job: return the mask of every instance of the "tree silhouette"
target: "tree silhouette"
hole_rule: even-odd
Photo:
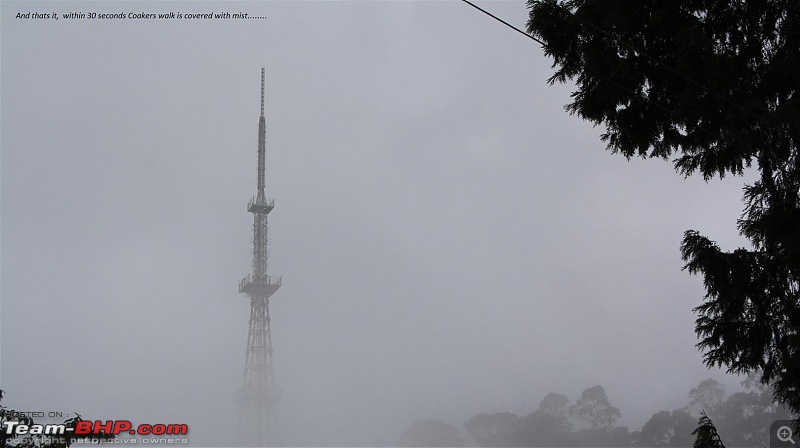
[[[560,419],[567,419],[569,413],[569,409],[568,405],[569,401],[565,396],[560,394],[551,392],[546,395],[541,401],[538,409],[547,414]]]
[[[655,414],[646,422],[642,428],[639,442],[640,446],[653,447],[687,447],[692,443],[691,436],[695,427],[695,420],[684,410],[678,409],[671,412],[667,411],[661,411]]]
[[[464,440],[459,434],[458,427],[440,420],[424,420],[414,422],[410,426],[401,436],[399,442],[399,446],[408,447],[460,447],[466,445]]]
[[[615,421],[621,417],[621,413],[619,409],[611,405],[602,386],[596,385],[583,391],[581,396],[571,408],[571,413],[588,422],[593,430],[598,430],[609,431],[612,427]]]
[[[725,448],[725,446],[722,442],[712,421],[704,412],[699,420],[698,427],[691,434],[696,437],[693,443],[693,448]]]
[[[706,291],[704,303],[697,308],[696,330],[707,366],[726,366],[731,373],[744,373],[761,370],[763,383],[774,383],[775,396],[800,415],[800,177],[800,9],[795,0],[713,2],[643,0],[632,2],[611,2],[600,0],[528,0],[529,12],[528,31],[545,44],[544,50],[556,69],[550,83],[574,80],[577,86],[567,110],[606,129],[602,137],[610,151],[628,157],[671,159],[677,172],[685,176],[700,174],[707,180],[728,175],[738,175],[751,168],[757,171],[758,179],[744,188],[744,210],[738,222],[739,233],[748,239],[752,247],[726,252],[710,239],[693,230],[686,231],[680,248],[686,271],[702,276]]]
[[[475,416],[468,420],[464,425],[468,433],[480,446],[487,447],[507,447],[520,446],[518,438],[518,431],[520,424],[520,419],[517,415],[510,412],[498,412],[500,413],[488,414],[482,413]]]

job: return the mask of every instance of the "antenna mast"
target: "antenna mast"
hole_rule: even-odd
[[[251,447],[278,446],[280,441],[276,412],[276,393],[274,382],[269,304],[269,299],[281,285],[281,277],[270,277],[267,270],[268,214],[274,207],[274,200],[265,198],[265,174],[266,130],[264,112],[264,68],[261,70],[261,111],[259,119],[258,142],[258,171],[257,194],[249,201],[247,210],[254,216],[253,233],[253,272],[239,282],[239,291],[249,299],[251,307],[246,355],[246,362],[239,420],[238,445]]]

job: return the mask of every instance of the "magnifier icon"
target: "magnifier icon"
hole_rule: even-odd
[[[792,429],[787,426],[781,426],[777,431],[776,435],[779,440],[783,442],[791,442],[792,444],[796,444],[792,438],[793,434]]]

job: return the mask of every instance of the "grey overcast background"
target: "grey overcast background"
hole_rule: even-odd
[[[285,442],[298,445],[393,444],[413,420],[437,418],[459,425],[479,412],[531,412],[547,392],[560,392],[574,401],[586,387],[601,384],[629,427],[637,430],[655,412],[685,405],[691,388],[710,376],[735,389],[741,379],[705,368],[695,345],[693,308],[702,302],[702,281],[681,271],[679,244],[683,230],[698,229],[730,250],[746,243],[736,233],[743,179],[681,179],[667,162],[627,160],[606,151],[598,136],[604,131],[564,112],[571,86],[547,86],[551,66],[538,45],[458,1],[378,2],[2,2],[2,388],[8,392],[2,404],[20,410],[64,410],[92,419],[126,418],[138,423],[189,423],[194,440],[222,446],[231,440],[236,418],[235,394],[242,383],[249,304],[237,291],[238,280],[250,271],[252,218],[245,205],[255,191],[260,68],[266,66],[267,188],[277,207],[270,215],[270,271],[285,281],[271,302],[276,369]],[[14,15],[25,12],[247,12],[264,20],[22,20]],[[528,16],[523,0],[480,3],[517,26],[523,27]]]

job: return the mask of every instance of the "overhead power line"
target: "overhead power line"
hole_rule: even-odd
[[[521,34],[542,45],[548,48],[548,45],[543,42],[530,34],[518,28],[495,15],[487,11],[471,2],[467,0],[461,0],[465,3],[505,25]]]

